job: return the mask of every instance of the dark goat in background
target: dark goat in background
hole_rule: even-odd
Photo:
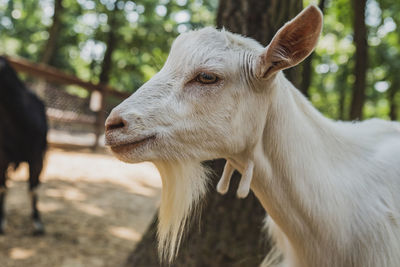
[[[36,190],[39,184],[39,176],[42,170],[43,166],[44,155],[47,147],[46,134],[47,136],[47,123],[44,104],[33,93],[28,90],[18,77],[16,73],[4,57],[0,57],[0,233],[4,233],[5,221],[5,214],[4,209],[6,190],[6,178],[8,166],[12,163],[16,169],[21,162],[27,162],[29,165],[29,191],[31,196],[32,206],[32,217],[34,225],[34,234],[40,234],[44,232],[44,228],[37,207],[37,202],[38,198]]]

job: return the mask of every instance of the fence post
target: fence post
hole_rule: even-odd
[[[106,112],[106,105],[107,87],[103,85],[99,85],[99,90],[101,97],[100,102],[100,106],[97,112],[96,112],[95,133],[95,141],[92,148],[93,150],[97,150],[99,148],[100,142],[100,137],[102,134],[104,128],[104,124]]]
[[[120,99],[124,99],[130,96],[130,93],[119,91],[105,84],[95,84],[89,81],[84,81],[75,76],[67,74],[53,67],[40,63],[41,64],[34,63],[22,58],[6,57],[9,62],[14,69],[19,72],[25,73],[36,78],[40,77],[49,82],[53,82],[58,84],[75,85],[84,88],[93,94],[93,92],[99,93],[101,98],[96,105],[95,109],[90,109],[96,114],[95,122],[93,123],[95,135],[95,142],[90,145],[94,151],[99,147],[100,137],[103,133],[105,117],[106,117],[106,100],[107,96],[112,96]]]

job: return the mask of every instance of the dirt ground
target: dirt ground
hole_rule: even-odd
[[[10,171],[9,176],[6,208],[7,216],[6,235],[0,237],[0,267],[36,266],[41,267],[74,267],[119,266],[124,263],[128,255],[140,239],[156,210],[159,203],[161,183],[158,172],[152,164],[148,163],[130,165],[120,162],[108,154],[96,154],[81,152],[71,152],[55,149],[51,149],[48,153],[46,166],[42,175],[43,183],[39,191],[40,197],[39,207],[47,231],[44,236],[35,237],[31,235],[32,229],[30,217],[30,205],[27,190],[27,166],[23,165],[16,171]]]

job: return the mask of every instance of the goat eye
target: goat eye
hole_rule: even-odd
[[[211,84],[216,83],[219,79],[216,75],[209,73],[202,72],[198,74],[195,80],[200,83],[205,84]]]

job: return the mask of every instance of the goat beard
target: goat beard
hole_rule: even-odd
[[[158,247],[159,255],[161,260],[171,262],[177,255],[185,229],[189,224],[192,214],[199,215],[199,203],[207,191],[207,185],[208,181],[207,177],[209,172],[200,162],[154,162],[161,174],[163,187],[162,190],[161,205],[159,210],[158,233]]]

